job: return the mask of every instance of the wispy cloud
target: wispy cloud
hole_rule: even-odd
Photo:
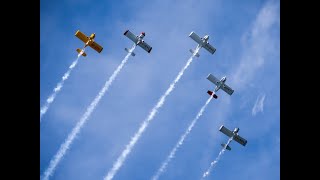
[[[245,87],[252,79],[257,70],[261,69],[270,55],[274,54],[278,54],[279,50],[275,46],[278,42],[278,38],[272,36],[272,31],[275,25],[279,24],[279,9],[278,4],[274,3],[271,1],[266,4],[259,13],[251,29],[246,33],[242,37],[243,46],[244,52],[240,62],[237,66],[233,72],[232,77],[230,78],[235,89],[241,89]]]
[[[247,32],[243,34],[242,39],[242,46],[243,52],[240,56],[239,64],[230,65],[234,67],[230,69],[231,75],[229,79],[230,80],[228,84],[238,92],[245,90],[247,90],[248,86],[259,73],[262,72],[258,70],[263,70],[266,63],[267,62],[272,60],[273,55],[279,54],[279,49],[276,47],[279,43],[279,38],[276,36],[274,36],[274,30],[279,24],[279,6],[277,2],[273,1],[269,1],[262,8],[259,12],[251,27]],[[264,102],[266,95],[264,94],[258,97],[256,102],[252,110],[252,116],[259,112],[263,112]]]
[[[264,101],[266,96],[267,95],[263,94],[258,96],[254,105],[252,109],[252,115],[254,116],[259,112],[263,112],[264,108]]]

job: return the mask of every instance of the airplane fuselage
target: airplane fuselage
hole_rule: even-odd
[[[236,134],[237,136],[238,131],[239,133],[239,128],[235,128],[233,132],[235,136]]]
[[[214,91],[216,92],[221,88],[222,84],[223,83],[219,82],[219,85],[217,85]]]
[[[202,43],[197,45],[198,50],[199,49],[201,48],[206,44],[207,44],[209,39],[209,35],[205,35],[202,39],[201,37]]]
[[[145,33],[143,32],[138,36],[136,37],[138,38],[137,45],[142,42],[144,42],[143,39],[145,37]]]
[[[220,81],[216,83],[218,84],[215,89],[214,91],[216,92],[225,84],[226,78],[227,77],[222,77]]]
[[[89,45],[89,46],[94,42],[95,34],[96,33],[92,33],[89,37],[88,41],[85,43],[85,47]]]

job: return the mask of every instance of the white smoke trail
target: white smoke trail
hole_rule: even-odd
[[[226,149],[224,147],[219,153],[216,159],[212,162],[211,162],[210,166],[207,171],[203,174],[202,179],[203,179],[209,175],[212,169],[213,169],[220,159],[220,158],[224,153]],[[233,138],[232,137],[230,138],[229,139],[226,145],[225,146],[229,145],[229,144],[232,140]]]
[[[78,54],[78,56],[76,60],[69,66],[69,70],[65,73],[61,80],[54,89],[52,94],[50,95],[46,101],[45,105],[40,108],[40,123],[43,116],[47,111],[50,106],[50,105],[54,100],[56,96],[62,88],[65,81],[66,80],[67,80],[71,72],[77,64],[80,56],[82,55]]]
[[[136,46],[134,45],[129,51],[125,58],[123,59],[121,63],[117,68],[109,79],[105,84],[93,101],[87,109],[83,116],[81,118],[68,136],[68,137],[62,145],[61,145],[59,150],[52,160],[50,162],[49,166],[44,173],[43,178],[43,180],[47,180],[53,173],[56,167],[66,153],[74,139],[90,116],[93,111],[96,107],[101,99],[121,70],[129,58],[129,57]]]
[[[165,170],[167,166],[171,160],[171,159],[175,157],[175,154],[178,149],[183,143],[188,134],[190,133],[193,127],[196,123],[199,118],[200,118],[207,106],[209,104],[213,97],[211,95],[210,97],[206,102],[205,104],[198,113],[197,115],[191,123],[186,131],[181,137],[177,144],[175,146],[171,151],[169,155],[166,159],[162,164],[160,168],[159,168],[157,172],[153,177],[152,179],[155,180],[157,180],[159,177]]]
[[[199,48],[197,48],[194,53],[189,59],[186,64],[181,70],[178,75],[172,83],[171,83],[169,87],[165,93],[159,100],[156,105],[150,112],[148,117],[144,120],[139,129],[131,139],[129,143],[129,144],[126,145],[126,147],[113,165],[112,169],[110,170],[104,179],[107,180],[111,180],[125,161],[127,156],[131,151],[134,146],[150,122],[155,116],[158,110],[164,103],[167,96],[171,93],[175,86],[175,85],[180,79],[185,71],[191,63],[195,55],[199,50]]]

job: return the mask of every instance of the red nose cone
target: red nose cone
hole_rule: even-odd
[[[143,35],[145,35],[145,32],[142,32]]]

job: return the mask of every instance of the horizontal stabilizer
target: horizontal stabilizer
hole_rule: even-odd
[[[133,52],[130,53],[132,54],[130,55],[135,56],[135,53]],[[125,50],[126,51],[129,53],[130,52],[126,47]]]
[[[232,148],[228,145],[222,143],[221,146],[226,149],[230,151],[231,149]]]
[[[207,91],[207,92],[210,96],[213,96],[213,98],[217,99],[218,97],[216,94],[211,91]],[[212,95],[212,94],[213,94],[214,95]]]
[[[193,54],[194,54],[194,52],[191,48],[189,51]],[[196,53],[195,56],[198,57],[201,55],[198,53]]]
[[[78,48],[76,51],[83,56],[86,57],[86,53],[80,49]]]

